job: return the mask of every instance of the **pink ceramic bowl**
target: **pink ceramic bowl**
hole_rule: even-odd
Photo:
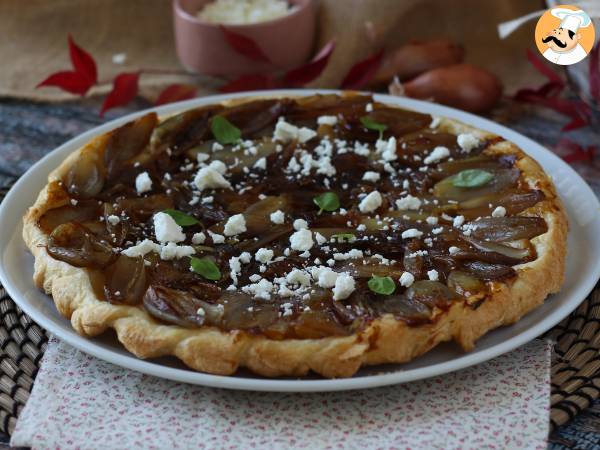
[[[292,4],[297,5],[296,10],[285,16],[269,21],[254,24],[240,25],[224,25],[227,29],[251,38],[260,48],[272,63],[257,61],[235,51],[227,42],[219,24],[209,23],[197,18],[196,14],[203,5],[213,0],[173,0],[175,37],[178,56],[183,65],[190,70],[205,74],[219,76],[235,76],[268,72],[280,69],[290,69],[303,63],[309,58],[314,42],[316,22],[314,0],[288,0]]]

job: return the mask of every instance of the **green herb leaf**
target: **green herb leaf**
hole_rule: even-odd
[[[194,225],[200,223],[199,221],[192,216],[177,210],[171,209],[167,209],[163,211],[163,212],[171,216],[179,226],[189,226]]]
[[[380,133],[379,138],[381,139],[383,136],[384,131],[388,128],[387,125],[380,123],[377,122],[370,117],[368,116],[364,116],[359,119],[364,127],[370,130],[377,131]]]
[[[320,208],[319,213],[326,211],[331,212],[336,210],[340,207],[340,203],[339,198],[335,192],[326,192],[313,198],[313,202]]]
[[[339,234],[334,234],[329,238],[337,240],[339,242],[344,242],[345,239],[347,242],[351,242],[355,240],[356,240],[356,236],[352,233],[337,233]]]
[[[192,270],[196,273],[209,280],[217,281],[221,278],[221,273],[219,268],[211,259],[207,257],[201,258],[194,257],[190,257]]]
[[[478,169],[468,169],[462,171],[455,175],[452,179],[452,184],[456,187],[465,188],[478,187],[484,185],[488,183],[494,178],[493,174],[484,170]]]
[[[372,278],[368,282],[368,286],[370,290],[378,294],[386,295],[390,295],[394,292],[396,287],[394,282],[392,278],[388,276],[384,277],[380,277],[372,274]]]
[[[211,130],[214,136],[220,144],[234,144],[238,142],[241,138],[241,130],[236,127],[223,116],[217,115],[212,118],[211,125]]]

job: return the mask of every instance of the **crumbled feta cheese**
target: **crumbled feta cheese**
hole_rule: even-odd
[[[414,280],[414,277],[412,273],[408,272],[403,272],[399,280],[401,286],[405,287],[409,287],[413,284]]]
[[[438,127],[441,121],[441,118],[437,116],[433,116],[430,124],[429,127],[433,129]]]
[[[218,142],[214,142],[212,146],[212,151],[214,152],[219,151],[224,149],[224,146],[222,145]]]
[[[337,124],[338,120],[336,116],[329,115],[327,116],[322,116],[318,117],[317,122],[320,125],[328,125],[333,126]]]
[[[149,239],[145,239],[136,245],[128,248],[122,251],[121,253],[127,256],[134,258],[140,256],[144,256],[151,252],[155,252],[160,253],[161,249],[160,245],[154,242]]]
[[[453,227],[458,228],[462,226],[465,220],[465,217],[461,215],[454,217],[453,222]]]
[[[414,228],[412,228],[402,232],[401,237],[404,239],[421,237],[424,233]]]
[[[204,167],[199,170],[195,176],[193,181],[195,186],[201,191],[205,189],[211,189],[224,188],[231,189],[231,184],[223,176],[219,171],[212,167]]]
[[[417,210],[421,207],[422,201],[418,198],[409,194],[401,199],[396,200],[395,204],[399,210]]]
[[[293,228],[297,231],[302,229],[306,229],[308,228],[308,224],[306,220],[302,219],[296,219],[293,223]]]
[[[266,170],[267,166],[267,162],[265,157],[261,157],[263,158],[258,159],[253,166],[255,168],[263,170]]]
[[[477,137],[469,133],[463,133],[458,135],[457,142],[460,147],[467,152],[469,152],[478,146],[480,142]]]
[[[426,220],[427,224],[432,225],[436,225],[438,222],[438,217],[432,216],[430,216],[426,218]]]
[[[310,286],[310,278],[309,274],[302,270],[298,269],[294,269],[286,275],[286,281],[291,284],[297,284],[303,286]]]
[[[352,293],[355,289],[355,281],[353,277],[346,273],[340,273],[337,277],[333,290],[333,300],[342,300],[348,298]]]
[[[493,216],[491,217],[504,217],[506,214],[506,209],[502,206],[497,206],[493,211],[491,215]]]
[[[246,293],[250,294],[258,298],[269,300],[274,289],[273,283],[265,279],[261,279],[259,282],[255,283],[242,287],[242,291]]]
[[[379,181],[381,177],[379,173],[378,172],[370,171],[366,171],[363,175],[362,180],[365,181],[375,182]]]
[[[74,206],[76,206],[78,204],[78,200],[74,199],[70,199],[70,203]]]
[[[438,281],[439,277],[439,275],[437,271],[435,270],[429,270],[427,273],[429,280],[436,281]]]
[[[224,229],[224,236],[232,236],[237,235],[246,231],[247,231],[245,217],[241,214],[237,214],[230,217],[225,224]]]
[[[356,230],[360,232],[365,231],[366,231],[367,228],[365,224],[359,224],[356,228]]]
[[[294,250],[302,251],[306,251],[311,249],[314,243],[312,235],[312,232],[307,229],[301,229],[292,234],[289,239],[290,243],[290,247]]]
[[[319,286],[323,288],[330,288],[334,287],[338,277],[338,273],[334,271],[328,267],[318,267],[316,271],[313,271],[313,278],[315,278]]]
[[[377,140],[375,145],[376,147],[376,151],[381,154],[382,159],[387,162],[397,160],[396,146],[397,142],[395,137],[391,136],[387,141],[381,139]]]
[[[460,248],[459,248],[455,246],[451,246],[448,251],[450,255],[454,255],[460,252]]]
[[[160,254],[161,259],[164,260],[180,259],[181,258],[191,256],[196,252],[192,246],[182,245],[178,245],[170,241],[167,245],[162,246]]]
[[[317,134],[315,131],[305,127],[299,128],[289,123],[282,119],[277,122],[275,129],[273,137],[275,141],[276,140],[286,143],[297,139],[300,143],[304,143],[315,137]]]
[[[383,200],[381,194],[377,191],[373,191],[367,195],[359,204],[359,210],[364,213],[369,213],[374,211],[382,205]]]
[[[285,215],[283,211],[279,210],[276,211],[270,214],[270,220],[275,224],[283,224],[285,220]]]
[[[205,242],[206,236],[203,232],[196,232],[192,237],[192,243],[198,245],[198,244],[202,244]]]
[[[448,148],[441,146],[437,146],[439,147],[435,147],[433,151],[424,159],[424,164],[429,164],[438,162],[443,159],[447,158],[450,154],[450,152]]]
[[[135,182],[136,190],[138,194],[141,194],[150,191],[152,188],[152,180],[147,172],[144,172],[137,175]]]
[[[200,152],[196,155],[197,159],[197,162],[201,164],[210,159],[210,155]]]
[[[366,108],[365,106],[365,111],[368,112],[372,112],[373,110],[373,104],[371,103],[367,103]]]
[[[163,212],[159,212],[154,215],[153,219],[156,239],[161,243],[174,242],[182,242],[186,237],[182,231],[182,227],[177,224],[171,216]]]
[[[442,233],[444,229],[443,227],[440,227],[432,229],[432,233],[436,235]]]
[[[259,249],[258,249],[255,255],[255,259],[259,262],[263,263],[267,263],[271,261],[272,260],[274,255],[274,251],[270,249],[265,248],[261,248]]]
[[[212,240],[214,244],[220,244],[225,242],[225,238],[223,235],[208,231],[208,233]]]
[[[115,226],[119,224],[121,219],[118,216],[114,215],[110,215],[107,217],[107,221],[108,221],[110,225]]]

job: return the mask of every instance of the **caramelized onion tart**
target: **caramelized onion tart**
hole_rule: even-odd
[[[193,369],[215,374],[233,374],[241,365],[263,376],[306,375],[310,370],[327,377],[350,377],[363,365],[407,362],[444,341],[454,340],[467,352],[481,335],[498,326],[514,323],[562,286],[566,248],[567,220],[554,186],[538,164],[509,141],[455,121],[415,112],[376,102],[369,96],[345,94],[289,98],[251,98],[196,108],[160,120],[153,112],[98,137],[71,155],[55,170],[25,217],[24,239],[35,258],[35,284],[53,297],[56,306],[82,336],[95,336],[112,327],[125,347],[141,359],[173,354]]]

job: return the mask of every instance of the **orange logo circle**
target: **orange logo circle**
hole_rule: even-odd
[[[582,61],[592,49],[595,37],[594,25],[587,13],[576,6],[566,5],[560,5],[545,12],[537,23],[535,31],[535,42],[538,49],[543,56],[551,62],[560,65],[570,65]]]

